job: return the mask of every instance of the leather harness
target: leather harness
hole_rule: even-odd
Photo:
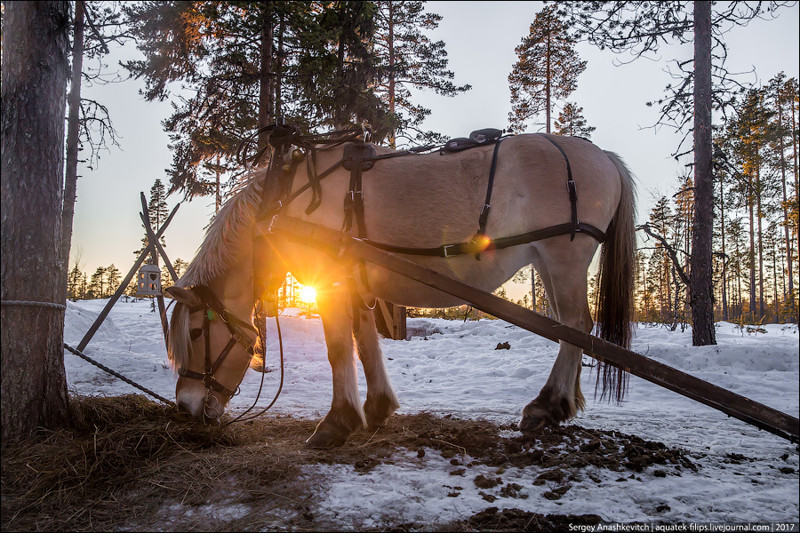
[[[433,148],[429,146],[377,155],[372,145],[363,141],[354,129],[339,131],[340,137],[334,139],[335,131],[321,138],[301,136],[296,128],[290,126],[272,125],[262,130],[270,133],[269,143],[275,149],[265,180],[276,174],[275,162],[284,160],[289,148],[294,145],[306,151],[294,150],[290,164],[282,167],[278,180],[281,185],[279,199],[268,202],[268,184],[263,185],[264,199],[259,217],[260,221],[270,219],[267,233],[259,232],[255,237],[254,263],[264,261],[271,252],[266,241],[282,208],[308,190],[312,190],[312,199],[305,212],[310,215],[321,203],[320,181],[340,166],[350,171],[349,187],[344,199],[343,236],[354,236],[366,244],[385,251],[407,255],[449,257],[473,253],[478,261],[483,251],[506,248],[566,234],[573,240],[577,233],[587,234],[602,243],[607,238],[603,231],[591,225],[580,222],[577,215],[577,191],[569,160],[565,152],[550,134],[539,134],[556,147],[564,158],[567,172],[567,187],[571,208],[570,222],[512,236],[490,239],[485,233],[491,206],[491,199],[500,146],[505,137],[498,137],[474,146],[494,145],[485,200],[478,219],[478,229],[470,241],[446,244],[429,248],[405,247],[368,240],[364,214],[364,197],[362,185],[362,173],[374,167],[375,162],[384,159],[418,154]],[[342,158],[322,173],[316,174],[316,152],[346,143]],[[365,303],[353,276],[349,276],[348,282],[352,293],[353,323],[354,333],[359,329],[359,309],[374,307]],[[307,162],[309,182],[291,193],[295,171],[304,154]],[[283,280],[277,274],[271,282],[258,281],[254,289],[257,300],[268,299],[272,288]],[[362,285],[370,292],[364,261],[359,261],[359,268]],[[265,149],[255,155],[260,158]],[[445,154],[446,150],[442,148],[439,153]],[[319,149],[318,144],[326,145]]]
[[[257,334],[256,329],[250,324],[232,315],[223,305],[210,289],[204,285],[199,285],[192,288],[201,300],[201,304],[190,308],[190,313],[203,311],[203,327],[191,330],[190,335],[193,341],[202,334],[204,338],[204,372],[200,373],[182,367],[178,369],[178,374],[183,377],[202,381],[207,389],[212,389],[230,398],[234,396],[237,392],[225,387],[216,380],[215,374],[227,357],[233,347],[238,343],[243,346],[252,358],[254,354],[254,340],[250,340],[243,330]],[[210,322],[218,318],[224,323],[230,334],[230,339],[213,364],[210,357],[210,337],[209,332]]]
[[[350,171],[349,189],[345,197],[342,242],[353,234],[364,243],[381,250],[408,255],[448,257],[473,253],[478,260],[481,253],[488,250],[501,249],[567,234],[573,239],[576,233],[584,233],[601,242],[605,242],[606,234],[594,226],[579,222],[577,215],[577,192],[569,159],[558,143],[549,134],[539,134],[555,146],[564,157],[567,171],[567,186],[571,207],[571,222],[516,235],[494,239],[487,238],[485,232],[491,207],[491,199],[500,145],[505,136],[474,146],[494,145],[485,201],[478,219],[478,231],[468,242],[451,243],[429,248],[404,247],[368,240],[365,222],[362,173],[371,169],[378,160],[417,154],[430,150],[432,145],[377,156],[372,145],[359,139],[362,130],[354,129],[332,132],[322,137],[303,137],[296,127],[273,124],[254,133],[240,148],[240,159],[244,160],[243,151],[259,133],[266,131],[270,134],[269,144],[261,149],[251,160],[256,164],[270,146],[274,149],[265,180],[278,176],[279,192],[277,200],[269,199],[270,188],[266,182],[263,187],[263,199],[257,220],[271,219],[266,234],[259,232],[254,236],[254,267],[269,259],[271,246],[266,241],[275,228],[280,210],[307,190],[312,189],[312,198],[305,212],[309,214],[321,205],[321,180],[340,166]],[[215,374],[236,344],[243,346],[252,358],[255,344],[244,331],[255,333],[257,338],[263,334],[250,324],[232,315],[207,286],[199,285],[192,288],[200,298],[202,304],[190,308],[190,313],[203,311],[203,327],[190,331],[191,340],[204,335],[204,373],[182,368],[178,370],[179,376],[202,381],[207,389],[232,397],[237,393],[216,381]],[[210,322],[219,316],[229,331],[230,339],[214,362],[210,358]],[[316,152],[345,144],[342,158],[320,174],[316,174]],[[282,276],[275,274],[263,280],[255,276],[254,294],[257,301],[267,301],[272,286],[282,282]],[[354,276],[350,276],[351,298],[354,332],[358,332],[361,308],[367,307],[358,291]],[[292,193],[293,178],[297,167],[306,159],[309,181]],[[276,161],[284,161],[288,150],[293,145],[298,147],[292,154],[290,162],[279,170],[275,168]],[[361,260],[359,266],[363,284],[368,288],[365,263]]]

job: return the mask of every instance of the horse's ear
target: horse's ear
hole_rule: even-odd
[[[179,303],[185,304],[190,307],[196,307],[202,303],[199,297],[190,290],[182,287],[173,286],[164,290],[165,293]]]

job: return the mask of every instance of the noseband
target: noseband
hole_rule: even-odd
[[[230,398],[237,393],[227,388],[216,380],[215,374],[227,357],[231,350],[237,343],[246,349],[252,359],[254,352],[255,340],[251,340],[245,331],[254,332],[258,336],[257,330],[249,323],[239,319],[230,313],[208,287],[200,285],[192,289],[199,297],[202,303],[189,309],[190,313],[203,311],[203,330],[195,329],[189,332],[193,341],[200,335],[204,335],[204,353],[205,368],[203,373],[183,368],[178,369],[178,374],[183,377],[203,381],[207,391],[213,390]],[[230,339],[212,365],[210,351],[210,338],[209,331],[211,320],[220,319],[230,332]]]

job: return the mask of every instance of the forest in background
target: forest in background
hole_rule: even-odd
[[[187,199],[207,195],[216,196],[217,206],[242,186],[242,175],[235,156],[242,138],[259,125],[280,118],[311,130],[368,120],[377,142],[391,146],[443,141],[442,135],[421,128],[429,110],[414,104],[412,89],[426,88],[451,97],[470,88],[453,83],[454,73],[448,70],[444,43],[430,40],[426,35],[442,18],[426,11],[425,2],[380,2],[285,2],[279,3],[171,2],[131,4],[121,11],[102,2],[85,2],[97,24],[86,36],[90,55],[100,55],[98,42],[135,38],[146,59],[126,64],[131,75],[146,81],[145,99],[173,98],[175,113],[163,122],[173,141],[174,161],[167,173],[169,190],[156,179],[149,203],[152,227],[157,231],[166,216],[166,194],[183,193]],[[716,319],[738,322],[797,322],[798,278],[798,81],[778,72],[764,87],[743,87],[726,103],[728,111],[714,125],[714,302]],[[578,103],[568,100],[587,64],[577,55],[568,17],[549,4],[535,18],[516,50],[519,59],[508,78],[512,93],[509,128],[525,132],[527,121],[547,132],[590,138],[595,128],[588,124]],[[672,184],[672,194],[659,197],[639,229],[636,311],[638,321],[685,327],[691,320],[688,289],[694,197],[692,166],[687,164],[685,175]],[[78,257],[68,273],[68,298],[107,298],[118,285],[122,274],[113,264],[89,274],[80,270]],[[514,282],[532,284],[532,291],[516,302],[552,316],[542,285],[528,267],[515,275]],[[82,141],[96,151],[97,133],[113,132],[108,116],[84,125]],[[411,315],[486,316],[464,307],[453,310],[412,310]],[[177,81],[195,89],[191,98],[173,93]],[[296,281],[288,278],[283,294],[292,296]],[[174,266],[179,275],[188,264],[179,257]],[[594,301],[596,278],[589,283],[590,302]],[[162,278],[165,287],[173,284],[165,268]],[[285,295],[284,306],[297,304]],[[505,288],[496,293],[507,298]]]

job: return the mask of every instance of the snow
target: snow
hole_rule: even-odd
[[[512,507],[543,514],[597,514],[609,522],[652,521],[657,507],[667,505],[670,509],[657,515],[659,521],[701,522],[798,521],[798,457],[796,445],[641,379],[631,376],[628,397],[621,405],[592,399],[596,375],[584,366],[581,380],[588,406],[573,422],[583,427],[619,431],[687,450],[698,471],[684,470],[681,476],[654,477],[652,468],[618,483],[619,473],[596,469],[589,472],[603,481],[578,480],[560,500],[549,500],[541,496],[553,487],[531,484],[539,471],[510,468],[503,473],[504,482],[521,484],[519,498],[500,498],[488,505],[470,479],[449,474],[456,468],[433,449],[420,458],[415,452],[398,451],[391,461],[362,474],[349,465],[306,465],[305,472],[325,485],[319,493],[324,496],[315,514],[347,529],[381,528],[382,516],[402,516],[405,521],[434,524],[465,518],[488,507]],[[409,341],[381,340],[388,371],[402,405],[399,413],[429,412],[463,418],[484,418],[503,424],[517,421],[522,407],[534,398],[546,380],[559,346],[501,320],[459,321],[417,318],[408,320]],[[717,346],[692,347],[690,329],[673,331],[661,326],[637,328],[632,350],[797,417],[800,410],[798,332],[796,325],[768,324],[759,332],[721,321],[717,326]],[[150,311],[150,300],[118,301],[84,353],[168,398],[174,398],[175,375],[167,360],[158,314]],[[316,316],[308,320],[296,308],[280,319],[286,360],[286,382],[273,412],[317,419],[328,411],[332,387],[321,322]],[[70,390],[78,394],[114,396],[138,391],[67,352],[65,362]],[[65,342],[75,347],[108,300],[69,302],[65,322]],[[249,371],[231,408],[242,411],[254,402],[261,374]],[[277,387],[279,372],[267,373],[260,405],[267,405]],[[267,367],[277,369],[277,342],[271,322]],[[239,517],[248,509],[234,505],[214,510],[215,515]],[[476,464],[469,476],[494,474],[495,468]],[[733,464],[726,456],[735,452],[747,459]],[[365,380],[359,366],[362,400],[366,392]],[[509,342],[510,350],[495,350],[499,342]],[[780,466],[792,468],[794,473],[780,473]],[[446,496],[456,486],[459,497]]]

